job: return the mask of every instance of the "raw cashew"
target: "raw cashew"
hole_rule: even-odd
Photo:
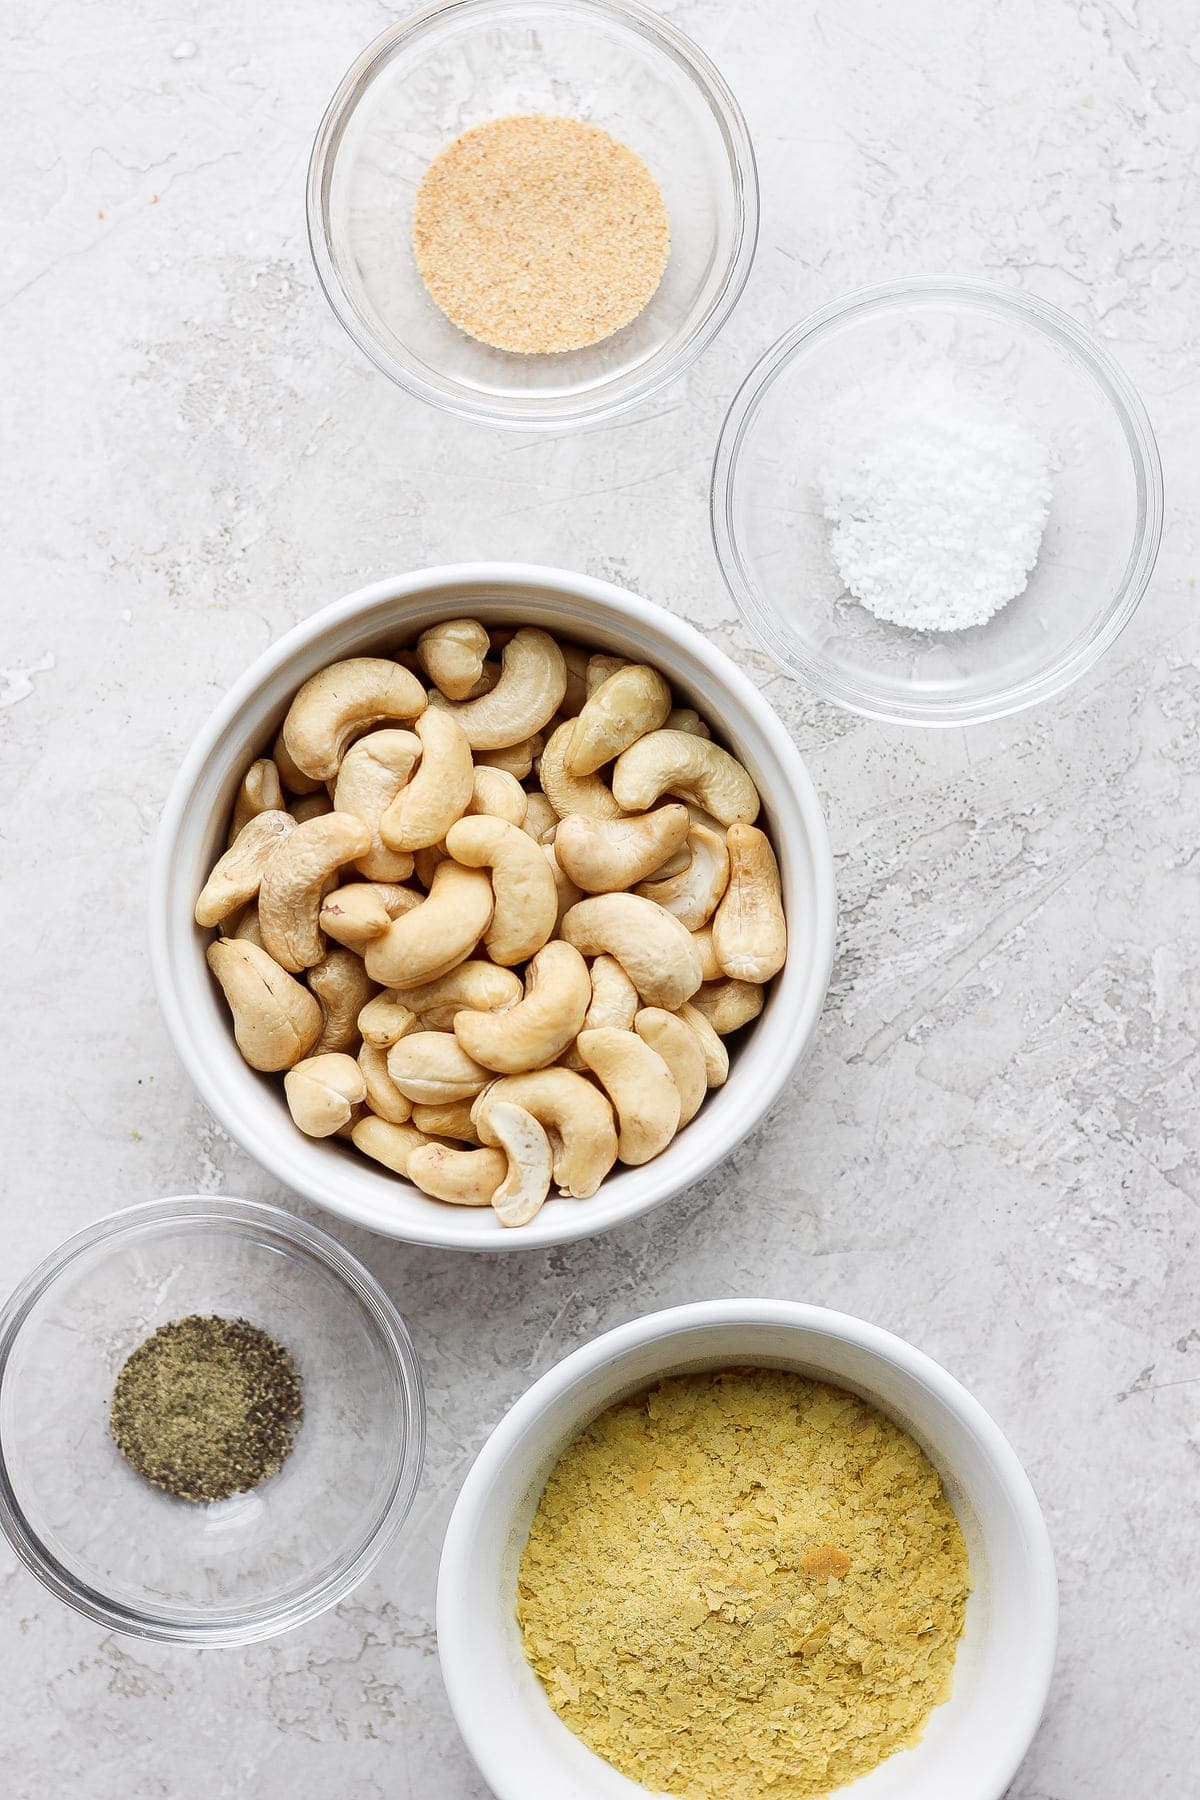
[[[372,833],[368,853],[356,861],[359,871],[371,881],[403,882],[413,873],[412,853],[388,848],[379,832],[383,814],[406,784],[422,751],[421,741],[413,732],[389,729],[369,733],[349,746],[339,768],[333,798],[334,810],[359,817]]]
[[[324,897],[319,916],[319,927],[338,942],[359,951],[370,941],[384,934],[393,919],[421,904],[424,897],[413,889],[396,884],[359,882],[351,882],[335,888]]]
[[[477,1063],[504,1074],[537,1069],[554,1061],[581,1029],[592,992],[592,984],[584,958],[568,944],[557,940],[546,944],[533,958],[526,973],[525,998],[505,1012],[458,1011],[453,1022],[454,1035],[466,1053]]]
[[[379,825],[383,843],[395,850],[418,850],[440,844],[451,824],[464,814],[472,798],[474,775],[471,747],[452,714],[431,708],[417,720],[416,734],[422,744],[421,764],[384,812]]]
[[[737,1030],[758,1016],[764,1003],[764,989],[758,984],[732,978],[702,985],[692,996],[693,1005],[704,1016],[719,1035],[724,1036]]]
[[[588,657],[586,673],[586,696],[589,700],[597,690],[618,671],[629,665],[628,660],[616,654],[602,653],[594,653]]]
[[[323,1019],[321,1034],[314,1048],[314,1054],[352,1051],[357,1048],[360,1036],[358,1018],[376,989],[366,973],[360,958],[347,949],[336,948],[328,951],[321,961],[307,972],[308,984],[320,1003]]]
[[[371,831],[359,818],[336,811],[293,828],[264,867],[258,898],[260,928],[265,946],[280,965],[293,971],[313,966],[324,955],[324,941],[319,922],[324,897],[339,868],[365,854],[371,845]]]
[[[473,1107],[472,1116],[484,1144],[496,1141],[488,1119],[491,1105],[508,1102],[529,1112],[547,1130],[553,1153],[553,1179],[563,1194],[582,1199],[594,1194],[617,1157],[617,1136],[609,1101],[586,1077],[560,1068],[553,1067],[502,1078],[483,1091]]]
[[[232,921],[223,921],[220,929],[223,936],[243,939],[264,948],[258,922],[257,905],[253,901]]]
[[[640,1010],[634,1021],[634,1028],[638,1036],[658,1053],[669,1069],[680,1097],[679,1126],[684,1126],[694,1117],[705,1097],[708,1088],[705,1052],[695,1031],[677,1014],[654,1008]]]
[[[507,1227],[517,1227],[529,1222],[540,1209],[547,1196],[553,1171],[553,1155],[549,1139],[541,1124],[526,1110],[509,1102],[492,1100],[487,1109],[489,1131],[506,1155],[506,1175],[491,1195],[491,1204],[501,1224]]]
[[[526,795],[526,810],[521,822],[523,830],[537,841],[542,842],[546,836],[555,832],[559,822],[557,813],[545,795],[540,790]]]
[[[318,672],[302,686],[289,708],[282,730],[283,745],[294,766],[308,776],[325,782],[336,777],[344,753],[352,740],[383,721],[414,720],[426,710],[427,701],[423,686],[413,674],[388,658],[360,657],[337,662]]]
[[[684,845],[652,872],[647,881],[663,881],[684,873],[691,868],[692,852],[685,840]]]
[[[415,1104],[412,1110],[412,1123],[429,1136],[454,1139],[476,1145],[481,1141],[471,1118],[473,1101],[464,1101],[433,1104]]]
[[[285,789],[291,795],[305,797],[317,793],[323,786],[319,779],[309,776],[299,769],[288,753],[281,731],[276,738],[271,754]]]
[[[224,992],[233,1017],[235,1039],[245,1061],[256,1070],[272,1072],[289,1069],[308,1054],[320,1034],[322,1023],[321,1007],[313,994],[277,963],[264,949],[244,939],[217,939],[209,945],[206,954],[208,964]]]
[[[413,1102],[435,1104],[473,1098],[491,1081],[491,1073],[467,1054],[453,1033],[419,1031],[405,1035],[386,1052],[388,1074],[400,1092]]]
[[[612,776],[614,797],[624,811],[644,812],[666,792],[697,803],[726,827],[737,821],[752,823],[760,808],[759,796],[750,775],[737,760],[715,743],[685,731],[657,730],[641,738],[618,758]]]
[[[422,668],[445,697],[453,701],[465,701],[480,678],[489,646],[488,633],[479,621],[467,618],[443,622],[428,629],[418,638],[416,654]]]
[[[356,1148],[401,1176],[406,1176],[409,1157],[428,1142],[423,1133],[407,1123],[392,1123],[368,1113],[353,1125],[350,1136]]]
[[[782,967],[786,959],[787,929],[782,905],[780,873],[774,852],[766,835],[754,826],[735,823],[728,831],[730,870],[728,886],[713,919],[713,949],[726,976],[762,984],[770,980]]]
[[[460,1149],[431,1142],[411,1152],[407,1160],[406,1173],[409,1180],[431,1197],[453,1204],[483,1207],[491,1203],[493,1193],[508,1173],[508,1161],[502,1150],[490,1148]]]
[[[387,1051],[364,1042],[359,1050],[358,1063],[364,1078],[366,1104],[373,1113],[390,1123],[402,1124],[408,1121],[412,1112],[412,1103],[398,1088],[387,1070]]]
[[[235,801],[230,836],[231,843],[251,819],[265,812],[285,809],[285,801],[278,771],[271,758],[261,758],[252,763],[243,779]]]
[[[684,843],[691,822],[686,807],[678,803],[661,806],[653,812],[610,821],[583,814],[571,814],[561,820],[554,838],[555,856],[567,875],[586,893],[602,893],[629,889],[653,872]]]
[[[584,1021],[584,1029],[611,1027],[624,1030],[632,1029],[639,1004],[638,991],[616,958],[607,954],[595,956],[590,968],[591,998]]]
[[[361,1070],[353,1057],[343,1053],[326,1053],[308,1057],[289,1070],[284,1077],[285,1094],[292,1119],[303,1133],[316,1138],[331,1136],[351,1121],[354,1110],[365,1098],[365,1085]]]
[[[297,798],[290,809],[293,818],[299,823],[330,813],[333,809],[333,802],[326,790],[322,787],[319,791]]]
[[[416,879],[427,892],[432,883],[433,876],[439,864],[447,859],[447,853],[443,844],[418,849],[414,854],[414,859]]]
[[[686,708],[675,708],[669,713],[665,724],[665,728],[684,732],[707,739],[712,736],[707,724],[695,710]]]
[[[364,1044],[384,1051],[409,1032],[418,1028],[419,1022],[416,1012],[410,1009],[399,994],[392,990],[384,990],[367,1001],[358,1014],[357,1026]]]
[[[717,961],[712,939],[712,925],[708,924],[692,932],[693,943],[701,962],[702,981],[709,982],[721,979],[724,973]]]
[[[548,941],[555,927],[558,908],[556,886],[543,851],[516,824],[486,816],[468,816],[454,823],[446,837],[446,848],[455,861],[470,869],[490,868],[495,910],[485,932],[485,941],[492,960],[505,967],[525,961]]]
[[[704,1055],[707,1085],[710,1089],[724,1085],[729,1073],[729,1057],[728,1050],[704,1013],[690,1002],[679,1009],[677,1016],[694,1031]]]
[[[529,776],[536,758],[541,755],[545,743],[541,731],[510,746],[493,751],[480,752],[476,760],[476,767],[490,767],[511,775],[521,782]]]
[[[678,875],[641,882],[635,891],[673,913],[688,930],[694,932],[704,926],[715,912],[728,884],[730,862],[723,831],[702,824],[692,823],[687,835],[690,860],[687,868]]]
[[[557,911],[555,930],[556,934],[561,934],[562,921],[567,911],[583,898],[582,890],[575,885],[561,868],[558,862],[553,842],[548,840],[541,845],[556,886]]]
[[[436,868],[428,897],[411,911],[391,923],[385,933],[365,945],[364,958],[369,976],[385,987],[407,987],[430,981],[447,973],[468,956],[489,926],[493,910],[493,890],[487,875],[448,859]]]
[[[667,1062],[647,1043],[633,1032],[604,1028],[579,1033],[577,1049],[586,1066],[591,1069],[611,1099],[619,1124],[618,1160],[630,1165],[641,1165],[659,1154],[676,1134],[681,1117],[681,1097]]]
[[[587,697],[587,672],[590,654],[580,646],[568,643],[560,646],[567,669],[567,686],[559,711],[562,718],[575,718],[582,709]]]
[[[539,778],[543,791],[560,818],[572,813],[583,813],[603,819],[617,819],[623,810],[600,775],[576,777],[568,772],[565,761],[576,720],[566,720],[551,735],[541,756],[539,767]],[[631,809],[640,812],[647,809],[638,807]]]
[[[393,998],[419,1016],[423,1030],[452,1031],[455,1016],[464,1010],[486,1013],[506,1013],[522,999],[522,979],[511,970],[485,961],[472,959],[462,962],[440,978],[399,990]]]
[[[517,778],[500,769],[486,766],[476,766],[474,774],[472,798],[467,809],[467,816],[484,815],[504,820],[516,826],[523,826],[527,807],[528,797]]]
[[[622,753],[645,734],[661,727],[671,709],[672,697],[668,684],[656,670],[645,664],[627,663],[606,678],[591,694],[578,717],[566,751],[565,764],[568,773],[576,777],[586,777]]]
[[[278,848],[296,829],[295,821],[288,812],[276,809],[262,812],[251,818],[213,868],[196,902],[194,913],[196,923],[206,928],[214,926],[241,909],[258,894],[264,870]]]
[[[570,909],[562,920],[562,936],[586,956],[606,952],[615,956],[647,1004],[675,1011],[700,985],[700,964],[687,930],[677,919],[650,900],[628,893],[614,893],[587,898]]]
[[[473,750],[490,751],[501,749],[526,739],[548,722],[559,706],[566,690],[566,665],[558,645],[544,630],[523,626],[503,649],[501,678],[489,693],[452,707],[452,714],[467,736]]]

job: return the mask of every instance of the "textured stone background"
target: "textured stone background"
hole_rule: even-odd
[[[467,1262],[342,1233],[386,1281],[417,1338],[429,1385],[430,1437],[425,1485],[403,1542],[353,1598],[313,1628],[245,1653],[192,1654],[116,1640],[64,1612],[0,1553],[0,1764],[11,1796],[216,1800],[235,1795],[476,1800],[483,1794],[443,1702],[431,1620],[436,1551],[458,1481],[492,1423],[536,1374],[592,1333],[656,1306],[723,1292],[793,1295],[860,1313],[909,1336],[960,1375],[1008,1430],[1043,1500],[1061,1564],[1062,1657],[1048,1718],[1012,1794],[1018,1800],[1122,1800],[1195,1791],[1200,1341],[1196,1264],[1200,636],[1196,624],[1200,20],[1189,0],[909,0],[795,7],[790,0],[693,0],[664,7],[718,59],[744,104],[761,158],[765,228],[750,289],[721,341],[649,412],[584,436],[515,440],[423,411],[363,364],[326,309],[309,267],[301,204],[310,135],[344,66],[393,14],[368,0],[270,9],[238,0],[7,0],[0,95],[5,484],[0,498],[6,999],[4,1287],[68,1232],[124,1201],[192,1189],[284,1198],[211,1122],[177,1067],[154,1006],[143,944],[144,884],[154,819],[185,744],[225,687],[280,630],[329,599],[387,570],[485,555],[557,562],[617,578],[699,623],[753,673],[794,732],[828,805],[842,901],[840,955],[816,1053],[762,1130],[698,1191],[645,1224],[559,1252]],[[1157,578],[1137,620],[1093,677],[1041,713],[958,735],[886,729],[831,711],[779,677],[742,635],[709,550],[705,483],[720,418],[748,364],[786,324],[865,279],[950,269],[1000,277],[1062,304],[1108,342],[1146,394],[1166,459],[1170,516]]]

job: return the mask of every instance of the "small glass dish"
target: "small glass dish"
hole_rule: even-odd
[[[369,1570],[398,1530],[418,1488],[424,1448],[424,1401],[419,1367],[408,1333],[386,1294],[360,1264],[326,1234],[279,1209],[242,1200],[191,1196],[153,1201],[112,1215],[67,1240],[22,1283],[0,1315],[0,1526],[26,1567],[60,1599],[108,1628],[146,1638],[213,1646],[257,1642],[310,1620],[338,1602]],[[291,1452],[279,1472],[256,1488],[211,1506],[175,1499],[143,1480],[119,1453],[107,1426],[113,1385],[126,1358],[158,1325],[196,1313],[246,1318],[288,1348],[303,1378],[304,1415]]]
[[[362,351],[400,386],[447,411],[502,426],[555,429],[597,421],[644,400],[680,374],[718,333],[746,285],[758,233],[758,185],[750,137],[738,104],[709,59],[671,24],[635,0],[443,0],[388,28],[354,63],[333,97],[315,139],[308,176],[308,229],[317,274],[336,315]],[[431,161],[459,133],[486,120],[519,113],[566,114],[605,128],[643,157],[662,191],[671,219],[671,254],[660,287],[636,320],[600,343],[573,352],[526,356],[495,350],[468,337],[441,313],[422,284],[409,239],[415,189]]]
[[[920,279],[863,290],[826,307],[780,338],[753,369],[732,404],[721,433],[712,478],[712,524],[717,554],[727,584],[748,626],[778,661],[828,700],[876,719],[939,726],[966,724],[1008,715],[1063,691],[1097,661],[1131,618],[1151,578],[1162,530],[1163,488],[1158,450],[1146,411],[1131,383],[1103,349],[1062,311],[1023,293],[969,280]],[[1019,410],[1050,452],[1053,498],[1039,556],[1024,591],[981,626],[954,632],[916,631],[880,621],[847,592],[833,557],[819,477],[832,422],[860,394],[867,406],[876,384],[893,384],[905,365],[949,369],[956,384]]]

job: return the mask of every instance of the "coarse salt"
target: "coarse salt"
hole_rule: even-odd
[[[819,474],[824,514],[831,525],[832,554],[848,591],[879,619],[912,629],[945,632],[980,626],[1024,590],[1037,559],[1051,504],[1050,453],[1022,415],[1009,404],[978,392],[961,390],[951,373],[925,370],[906,376],[901,370],[876,390],[857,394],[831,423],[831,436]]]

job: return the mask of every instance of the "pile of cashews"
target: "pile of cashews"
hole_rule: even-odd
[[[195,903],[196,923],[219,930],[206,955],[227,1000],[240,1053],[255,1070],[284,1073],[286,1100],[298,1129],[317,1139],[337,1134],[438,1201],[490,1207],[506,1227],[528,1223],[551,1191],[586,1199],[617,1162],[637,1166],[657,1156],[729,1074],[725,1038],[756,1017],[787,948],[778,864],[767,835],[754,825],[761,802],[750,776],[652,666],[586,650],[531,626],[489,631],[475,619],[454,619],[425,630],[412,651],[340,660],[309,679],[294,697],[271,754],[252,762],[235,797],[228,844]]]

